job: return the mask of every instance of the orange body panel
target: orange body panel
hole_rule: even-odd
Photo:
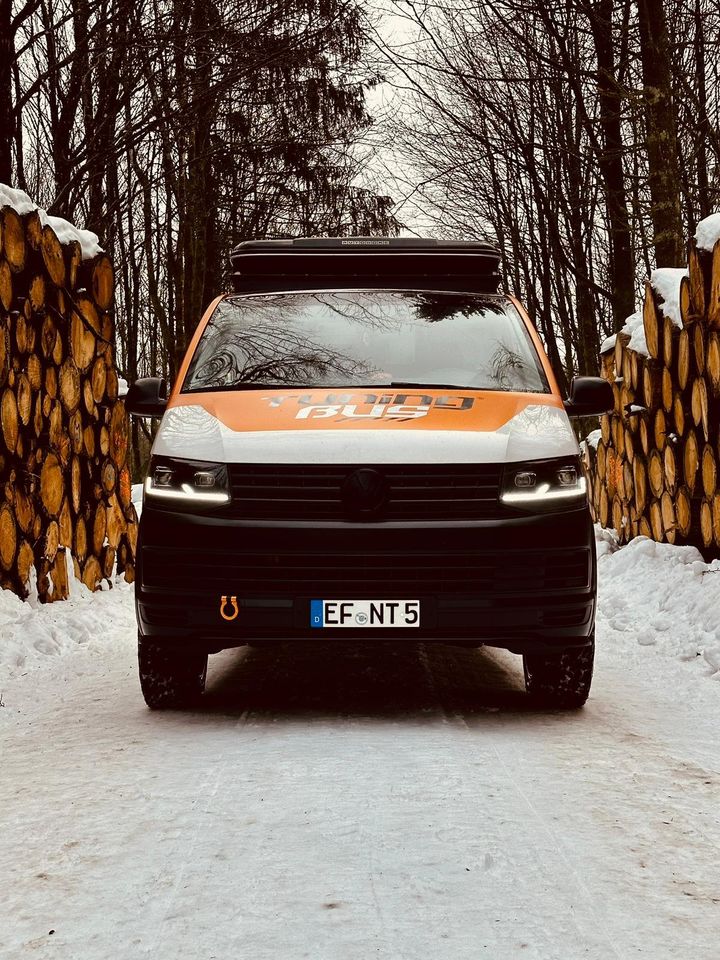
[[[175,394],[168,407],[200,406],[232,431],[265,431],[295,429],[391,429],[496,431],[530,404],[562,408],[562,402],[552,394],[512,393],[449,389],[413,391],[384,388],[349,388],[281,389],[207,392],[200,394]]]

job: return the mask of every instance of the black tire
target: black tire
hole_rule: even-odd
[[[153,709],[181,709],[197,705],[201,698],[205,687],[208,657],[207,653],[179,649],[168,642],[157,642],[138,636],[138,658],[140,685],[147,706]]]
[[[568,648],[556,654],[539,654],[527,653],[523,657],[526,691],[541,704],[559,709],[572,709],[582,707],[588,698],[592,682],[595,646],[594,637],[589,645],[578,648]]]

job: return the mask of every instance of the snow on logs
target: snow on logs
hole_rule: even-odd
[[[646,284],[642,310],[629,319],[622,332],[606,341],[601,348],[601,374],[612,383],[615,399],[614,411],[601,419],[601,427],[584,445],[585,462],[589,472],[591,504],[595,519],[603,526],[614,527],[623,543],[641,534],[663,542],[720,548],[720,489],[718,485],[718,462],[720,458],[720,214],[701,222],[695,240],[690,244],[688,270],[657,269]]]
[[[117,571],[132,582],[138,528],[127,463],[128,421],[123,402],[118,399],[118,376],[114,365],[113,284],[113,265],[97,244],[97,238],[37,209],[26,195],[0,185],[0,586],[27,597],[34,569],[38,595],[43,602],[68,597],[68,559],[73,563],[76,576],[93,590]]]

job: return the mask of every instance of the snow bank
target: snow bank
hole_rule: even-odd
[[[659,268],[652,271],[650,281],[655,292],[662,298],[663,302],[660,306],[660,312],[671,319],[678,328],[682,329],[683,325],[681,317],[679,304],[681,279],[689,274],[686,268]]]
[[[712,251],[717,240],[720,239],[720,213],[714,213],[701,221],[698,225],[695,236],[695,240],[698,248],[703,250]]]
[[[120,377],[118,379],[118,394],[119,398],[123,398],[127,395],[129,388],[127,381],[124,378]]]
[[[63,672],[73,674],[85,668],[70,655],[84,647],[101,657],[108,644],[111,630],[113,640],[117,636],[134,638],[136,631],[133,598],[133,587],[121,577],[116,578],[112,590],[107,586],[95,594],[74,577],[71,561],[69,563],[70,598],[66,600],[48,604],[40,604],[32,584],[30,597],[25,601],[20,600],[11,590],[0,590],[0,678],[11,678],[25,673],[40,666],[63,663]]]
[[[695,548],[658,543],[641,536],[619,549],[614,533],[596,526],[599,583],[598,628],[601,634],[618,634],[617,643],[643,647],[652,647],[665,656],[702,665],[706,674],[720,681],[720,559],[707,564]]]
[[[39,213],[42,224],[51,226],[63,245],[77,240],[81,246],[83,259],[89,259],[103,252],[96,234],[90,231],[77,228],[64,219],[48,215],[45,210],[37,206],[25,192],[0,183],[0,207],[8,206],[13,208],[19,215],[24,215],[35,210]]]

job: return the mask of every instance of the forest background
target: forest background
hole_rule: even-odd
[[[46,210],[95,231],[115,263],[118,366],[129,383],[143,374],[172,376],[206,304],[227,287],[228,251],[241,240],[270,237],[418,234],[499,242],[505,283],[523,299],[536,323],[563,388],[575,373],[597,373],[600,343],[635,312],[644,279],[655,266],[685,266],[687,241],[700,219],[720,208],[720,4],[715,0],[559,0],[545,4],[520,0],[362,3],[356,0],[0,0],[0,181],[27,191]],[[134,421],[132,445],[139,452],[146,426]]]

